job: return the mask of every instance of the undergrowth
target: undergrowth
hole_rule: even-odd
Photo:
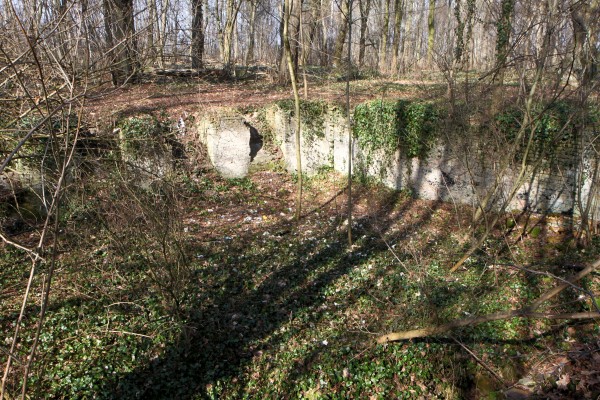
[[[62,253],[30,388],[32,398],[334,398],[464,398],[473,395],[498,397],[501,386],[493,382],[485,388],[480,377],[489,374],[458,343],[462,343],[508,380],[520,380],[533,359],[547,348],[556,349],[570,335],[569,326],[519,319],[493,322],[452,332],[448,335],[389,345],[374,345],[376,334],[437,324],[457,318],[520,307],[557,282],[508,267],[520,250],[519,262],[563,276],[553,252],[545,251],[541,257],[534,250],[542,247],[541,238],[528,238],[506,250],[506,231],[500,230],[467,263],[462,273],[449,276],[447,266],[462,250],[453,209],[448,205],[422,201],[376,186],[356,186],[357,213],[354,220],[355,249],[348,253],[336,185],[327,175],[315,177],[309,189],[316,202],[298,228],[291,226],[293,182],[285,175],[264,171],[246,179],[226,180],[208,174],[176,177],[153,189],[129,189],[113,177],[88,183],[95,212],[77,220],[76,229],[66,217],[63,225],[77,232],[63,238],[66,252]],[[0,327],[7,338],[19,307],[16,287],[23,283],[28,270],[27,256],[13,249],[0,256],[0,276],[4,299],[0,305]],[[24,325],[25,337],[17,346],[17,356],[22,358],[31,344],[37,306],[33,305]],[[590,310],[589,301],[574,290],[565,293],[563,311]],[[560,255],[574,263],[582,262],[592,255],[574,250]],[[597,323],[581,328],[582,336],[598,334]],[[598,290],[597,276],[584,282],[589,289]]]

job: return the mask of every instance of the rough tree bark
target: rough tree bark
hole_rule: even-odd
[[[350,12],[349,7],[349,0],[341,0],[341,17],[340,15],[341,22],[335,44],[333,52],[333,68],[340,68],[342,65],[342,59],[343,49],[347,34],[348,26],[345,21]],[[350,60],[347,61],[350,62]]]
[[[516,0],[502,0],[500,16],[496,24],[496,29],[497,33],[496,40],[496,56],[494,82],[494,91],[491,106],[491,114],[496,114],[501,106],[503,95],[503,86],[506,67],[510,46],[510,35],[512,28],[512,16]]]
[[[389,12],[390,0],[383,0],[384,4],[383,21],[380,39],[379,54],[379,68],[380,72],[386,72],[387,68],[386,66],[387,48],[387,43],[389,27]]]
[[[366,48],[366,33],[368,25],[368,21],[371,5],[371,0],[359,0],[360,12],[360,26],[359,49],[359,57],[358,61],[359,67],[363,67]]]
[[[192,0],[192,22],[191,45],[191,53],[192,69],[197,70],[203,68],[204,42],[203,17],[203,0]]]
[[[294,95],[295,107],[296,129],[295,134],[296,156],[296,166],[298,179],[297,183],[296,210],[295,214],[296,222],[298,223],[300,219],[302,210],[302,178],[301,147],[301,142],[300,138],[301,132],[301,126],[300,103],[295,71],[292,55],[289,37],[289,22],[292,5],[290,0],[284,0],[283,21],[284,25],[282,34],[283,38],[284,50]]]
[[[401,37],[401,27],[403,18],[404,8],[404,0],[395,0],[394,21],[394,26],[393,35],[394,37],[392,53],[392,73],[397,75],[398,71],[398,61],[399,49],[401,45],[402,38]]]
[[[111,70],[112,80],[114,85],[121,85],[127,82],[134,81],[139,67],[137,56],[134,21],[133,4],[133,0],[104,0],[104,17],[106,33],[106,40],[111,59]]]
[[[427,63],[429,67],[431,67],[434,47],[435,35],[435,16],[436,0],[429,0],[428,25],[428,36],[427,59]]]
[[[249,65],[255,62],[255,36],[256,28],[255,23],[258,4],[258,0],[254,0],[250,2],[250,11],[249,26],[250,30],[248,40],[248,46],[245,59],[245,64]]]

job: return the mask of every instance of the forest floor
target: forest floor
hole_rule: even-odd
[[[132,85],[107,92],[94,94],[87,104],[86,109],[92,119],[110,121],[123,115],[129,115],[141,112],[157,112],[164,113],[171,118],[178,118],[195,110],[216,107],[227,107],[243,109],[259,108],[279,100],[294,98],[289,86],[268,82],[263,79],[249,79],[237,81],[200,78],[170,78],[165,81],[154,79],[144,83]],[[431,82],[425,75],[411,79],[392,80],[384,79],[352,80],[350,86],[350,102],[352,106],[368,100],[379,98],[411,98],[430,99],[438,97],[447,90],[445,85]],[[345,82],[337,80],[318,80],[309,84],[306,98],[325,100],[333,104],[345,104]]]
[[[453,204],[413,199],[409,193],[393,191],[372,183],[354,182],[353,247],[347,248],[346,180],[330,172],[306,179],[301,222],[295,223],[295,179],[276,163],[254,170],[247,178],[228,180],[217,176],[204,161],[151,191],[135,187],[135,177],[106,171],[76,190],[63,216],[64,228],[59,237],[60,249],[50,305],[30,383],[32,398],[288,398],[408,398],[472,399],[487,398],[597,398],[600,394],[600,327],[597,320],[579,322],[519,319],[502,320],[464,328],[433,337],[383,345],[375,344],[377,336],[394,331],[437,325],[454,319],[522,307],[558,282],[546,273],[567,277],[598,256],[600,246],[578,249],[568,231],[551,217],[527,219],[511,214],[459,271],[449,275],[448,269],[469,245],[470,208]],[[251,107],[290,97],[290,90],[277,87],[264,91],[264,83],[177,82],[136,85],[89,104],[89,115],[100,120],[142,111],[165,112],[171,120],[205,106]],[[28,255],[4,244],[0,264],[0,330],[8,345],[30,266]],[[443,86],[421,88],[400,82],[353,83],[353,102],[383,96],[431,96]],[[565,290],[552,312],[592,311],[591,299],[577,288]],[[24,338],[17,346],[17,367],[23,364],[35,326],[35,304],[24,322]],[[314,97],[343,101],[342,82],[311,92]],[[600,275],[596,272],[581,282],[586,291],[600,293]],[[36,243],[39,226],[11,238],[23,244]],[[542,272],[534,275],[519,267]]]

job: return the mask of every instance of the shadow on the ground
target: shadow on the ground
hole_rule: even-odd
[[[244,257],[240,262],[247,266],[241,269],[235,261],[219,265],[212,273],[227,277],[215,286],[201,287],[200,302],[191,302],[187,308],[186,333],[166,349],[162,355],[151,363],[119,378],[118,385],[105,389],[115,398],[185,398],[210,397],[210,386],[220,380],[235,377],[243,380],[243,372],[255,353],[262,350],[258,345],[268,348],[277,348],[284,338],[276,334],[284,323],[293,322],[298,329],[318,321],[294,321],[296,315],[307,309],[318,310],[324,301],[324,291],[355,266],[357,253],[388,251],[382,241],[365,239],[357,241],[353,254],[346,250],[346,231],[335,224],[329,224],[309,240],[296,240],[290,256],[284,259],[278,257],[281,249],[275,246],[267,253],[250,251],[254,247],[264,245],[254,232],[245,237],[240,237],[228,245],[226,251]],[[400,193],[390,192],[377,208],[370,209],[368,215],[356,219],[355,235],[359,237],[366,232],[363,227],[377,220],[378,231],[384,233],[412,206],[411,201],[405,201],[400,209],[396,209],[392,219],[390,210],[396,206]],[[435,207],[420,217],[418,222],[404,230],[418,230],[430,220]],[[248,265],[256,265],[256,272],[268,271],[262,281],[255,286],[251,284],[256,279]],[[269,229],[274,232],[289,228],[289,223],[282,223]],[[367,282],[361,287],[354,287],[353,292],[367,291],[371,283]],[[290,235],[302,235],[302,225],[298,231],[291,231]],[[330,244],[324,246],[315,245],[324,239]],[[357,196],[369,196],[367,192]]]

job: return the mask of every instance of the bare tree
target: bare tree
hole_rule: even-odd
[[[384,72],[386,69],[387,45],[389,26],[389,16],[390,0],[382,0],[384,5],[383,14],[383,20],[380,37],[379,48],[379,60],[380,71]]]
[[[428,23],[428,37],[427,56],[427,60],[428,66],[432,66],[432,58],[434,49],[435,37],[435,18],[436,4],[436,0],[429,0]]]
[[[112,79],[114,85],[121,85],[130,81],[135,81],[135,77],[139,69],[139,64],[137,56],[137,46],[135,33],[134,20],[133,0],[103,0],[106,37],[108,51],[112,59],[111,71]]]
[[[203,67],[204,42],[203,17],[203,0],[192,0],[192,23],[191,46],[191,63],[192,69],[199,69]]]
[[[398,63],[398,59],[399,51],[401,44],[404,39],[401,34],[401,29],[404,12],[404,0],[395,0],[394,19],[394,25],[393,34],[394,38],[392,50],[392,73],[397,75],[399,66]]]
[[[359,55],[358,60],[359,68],[363,66],[364,62],[366,47],[366,36],[371,5],[371,0],[359,0],[360,18],[360,25],[359,48]]]
[[[349,7],[349,0],[341,0],[340,21],[341,21],[335,43],[332,56],[333,60],[333,64],[334,68],[339,68],[342,64],[342,57],[344,45],[348,29],[348,24],[344,23],[344,22],[348,17],[351,11]]]

